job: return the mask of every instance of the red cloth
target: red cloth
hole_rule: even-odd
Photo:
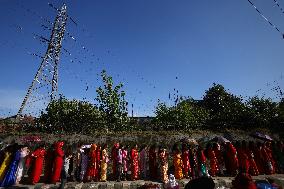
[[[249,168],[250,166],[248,157],[245,150],[244,150],[240,148],[239,150],[238,148],[238,153],[239,167],[242,172],[248,174]]]
[[[98,176],[98,172],[97,155],[97,146],[93,145],[92,145],[89,155],[89,162],[87,170],[87,176],[88,180],[92,180],[94,179]]]
[[[259,174],[264,174],[265,172],[264,160],[262,154],[262,149],[261,147],[257,147],[254,151],[254,158],[256,159],[254,159],[259,172]]]
[[[246,153],[247,154],[250,166],[249,169],[249,174],[250,174],[254,176],[260,175],[259,174],[258,168],[257,166],[254,158],[255,156],[252,151],[248,149]]]
[[[137,180],[139,176],[139,155],[137,149],[132,149],[131,152],[131,166],[132,180]]]
[[[229,174],[233,175],[237,172],[239,165],[238,159],[237,156],[237,151],[234,146],[230,143],[227,144],[226,157],[226,164],[225,162],[226,170],[227,168]]]
[[[112,162],[113,160],[112,168],[112,172],[114,177],[116,176],[117,162],[117,158],[118,154],[116,153],[118,153],[119,143],[116,143],[113,147],[111,152]]]
[[[191,171],[190,161],[189,156],[189,150],[183,150],[182,155],[183,166],[184,172],[186,176],[187,177]]]
[[[273,168],[272,173],[273,174],[275,174],[276,168],[276,162],[273,156],[273,153],[271,149],[272,148],[266,147],[266,150],[269,158],[272,164],[272,170]]]
[[[213,149],[208,149],[208,155],[210,162],[210,170],[211,176],[216,176],[216,175],[219,170],[218,163],[215,153]]]
[[[200,163],[206,163],[206,158],[203,150],[200,150],[199,155],[199,159]]]
[[[31,154],[29,154],[26,159],[25,163],[25,167],[28,168],[30,167],[32,161],[32,157]]]
[[[101,162],[101,149],[98,145],[96,152],[97,154],[96,158],[97,162],[97,167],[96,172],[97,170],[96,175],[96,179],[99,180],[100,178],[100,174],[99,174]]]
[[[44,159],[45,154],[46,156],[46,152],[44,148],[37,148],[31,155],[31,156],[33,159],[33,163],[30,177],[32,184],[38,183],[40,179],[40,176],[42,172],[43,165]]]
[[[272,153],[270,149],[269,149],[265,146],[264,146],[261,151],[261,154],[263,158],[264,164],[265,174],[270,175],[270,174],[274,174],[274,166],[273,164],[275,163],[272,157]]]
[[[57,142],[55,146],[54,157],[53,172],[51,180],[52,183],[56,183],[56,182],[60,181],[61,172],[63,164],[64,150],[63,152],[62,148],[64,144],[63,142]]]

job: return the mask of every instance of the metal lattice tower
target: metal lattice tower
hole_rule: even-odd
[[[64,36],[67,19],[66,5],[63,5],[61,9],[59,10],[54,23],[50,39],[41,38],[48,42],[47,50],[38,69],[34,78],[29,88],[25,97],[17,114],[18,116],[23,115],[24,110],[25,112],[28,108],[32,109],[36,109],[35,106],[39,107],[47,104],[45,103],[52,100],[57,99],[58,83],[58,66],[60,58],[60,54],[62,45],[62,41]],[[33,112],[29,112],[30,114],[35,113]]]

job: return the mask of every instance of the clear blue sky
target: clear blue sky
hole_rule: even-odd
[[[205,92],[214,82],[222,84],[232,93],[244,96],[263,95],[275,99],[276,94],[270,89],[277,85],[276,80],[282,88],[284,82],[281,78],[284,68],[284,40],[281,35],[264,20],[246,0],[143,0],[66,0],[68,14],[78,23],[78,27],[69,20],[67,26],[67,31],[76,38],[76,42],[66,36],[63,46],[72,53],[72,57],[66,53],[62,54],[59,71],[59,92],[70,98],[87,99],[92,102],[96,95],[95,88],[100,85],[98,74],[103,68],[114,77],[115,82],[124,82],[128,101],[134,104],[134,113],[139,116],[152,115],[158,98],[167,103],[172,103],[168,98],[169,92],[174,93],[174,89],[178,90],[180,95],[201,99]],[[48,2],[59,8],[64,1],[26,0],[0,0],[0,21],[1,25],[0,36],[0,116],[6,116],[16,113],[40,63],[40,59],[30,55],[29,52],[43,55],[47,46],[34,39],[33,34],[43,35],[49,38],[50,33],[40,26],[45,23],[41,16],[53,22],[56,12],[48,6]],[[260,1],[252,0],[256,5],[280,30],[284,32],[284,15],[275,4],[273,0]],[[76,58],[83,63],[71,63],[70,59]],[[280,5],[284,6],[284,1],[279,1]],[[82,45],[89,50],[83,50]],[[89,90],[85,91],[88,84]]]

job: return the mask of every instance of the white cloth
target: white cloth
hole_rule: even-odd
[[[68,173],[70,162],[70,158],[68,157],[67,156],[64,160],[64,169],[65,173]]]
[[[166,182],[166,187],[164,188],[171,189],[172,189],[178,186],[178,184],[175,179],[174,175],[170,174],[169,176],[169,180],[167,184]]]
[[[16,175],[16,183],[19,183],[21,180],[23,173],[24,166],[25,160],[25,158],[28,154],[28,150],[27,148],[23,148],[25,149],[21,150],[20,155],[20,159],[19,161],[17,170]]]

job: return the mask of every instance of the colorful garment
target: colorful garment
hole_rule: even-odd
[[[263,158],[262,151],[262,146],[258,145],[254,150],[253,152],[254,154],[254,159],[259,172],[259,174],[264,174],[265,172],[265,162]]]
[[[218,161],[216,157],[215,153],[213,149],[208,149],[208,156],[210,163],[210,175],[214,177],[218,173],[219,169],[218,165]]]
[[[226,157],[225,160],[225,165],[226,169],[230,175],[236,175],[237,173],[237,172],[239,165],[237,154],[237,150],[236,149],[233,145],[232,143],[227,143],[226,147],[225,156]]]
[[[107,177],[107,165],[109,160],[108,158],[108,154],[106,149],[104,149],[102,150],[102,154],[101,169],[101,181],[106,181]]]
[[[199,175],[199,171],[198,166],[199,168],[197,157],[196,151],[194,147],[193,146],[189,152],[190,154],[189,156],[191,168],[191,177],[194,178],[198,177]]]
[[[182,156],[183,166],[183,170],[186,178],[190,177],[189,176],[189,174],[191,171],[190,161],[189,156],[189,150],[187,149],[183,149]]]
[[[224,173],[225,166],[223,154],[224,153],[223,148],[222,150],[220,144],[217,143],[213,145],[213,149],[216,156],[216,158],[218,161],[219,174],[220,173],[222,176]]]
[[[129,169],[128,157],[128,153],[127,149],[123,149],[122,152],[122,156],[123,170],[124,174],[126,175]]]
[[[62,148],[64,144],[64,142],[58,142],[57,144],[56,142],[54,154],[55,158],[54,156],[53,172],[51,180],[52,183],[56,183],[56,182],[60,181],[61,169],[62,171],[64,156],[64,150],[63,152]]]
[[[202,149],[198,149],[198,158],[199,172],[199,176],[209,176],[207,167],[206,166],[206,158]]]
[[[165,149],[161,149],[163,150],[160,150],[159,155],[160,165],[160,169],[161,179],[163,183],[167,183],[169,181],[168,178],[168,154],[167,154]]]
[[[26,147],[22,149],[21,148],[20,155],[20,162],[19,160],[16,176],[16,184],[20,184],[19,183],[21,180],[23,173],[23,171],[25,163],[25,159],[29,152],[28,148]]]
[[[101,148],[102,147],[98,146],[96,152],[97,152],[96,161],[97,169],[96,170],[96,174],[95,181],[99,181],[100,179],[100,171],[101,167],[100,169],[101,161]]]
[[[238,149],[237,149],[239,164],[240,173],[241,172],[247,174],[248,174],[250,165],[249,162],[248,155],[247,157],[246,151],[241,148],[240,148]]]
[[[8,169],[3,180],[4,181],[2,181],[0,186],[2,187],[6,187],[14,185],[16,182],[16,174],[21,153],[20,150],[17,150],[17,151],[14,155],[13,159],[10,164]]]
[[[29,177],[31,180],[32,184],[35,184],[39,182],[41,173],[42,173],[43,164],[45,155],[46,155],[46,150],[43,148],[37,148],[31,155],[32,159],[31,172]]]
[[[264,162],[264,168],[265,174],[269,175],[274,174],[274,168],[272,156],[270,150],[266,147],[264,146],[261,151],[261,154],[263,158]]]
[[[6,153],[5,151],[5,157],[1,165],[0,170],[0,181],[1,183],[5,175],[6,171],[7,170],[12,158],[12,153],[7,151]]]
[[[176,179],[182,179],[183,177],[183,169],[182,171],[183,165],[182,158],[180,153],[179,152],[175,152],[174,155],[173,159],[174,169],[174,175]]]
[[[137,180],[139,176],[139,154],[137,150],[138,149],[133,148],[131,151],[131,174],[132,172],[131,177],[132,180]]]
[[[255,156],[254,155],[252,151],[251,150],[247,150],[248,159],[250,167],[249,168],[249,173],[250,175],[255,176],[259,175],[259,173],[258,168],[254,159]]]
[[[95,144],[94,143],[91,147],[89,155],[89,161],[87,171],[87,180],[92,181],[90,180],[94,180],[97,176],[98,178],[98,172],[97,155],[97,145]]]

